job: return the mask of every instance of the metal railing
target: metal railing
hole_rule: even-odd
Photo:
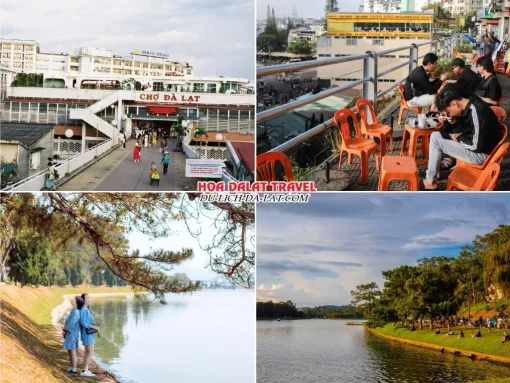
[[[285,64],[257,68],[257,77],[281,73],[311,69],[330,65],[363,60],[363,78],[340,86],[333,87],[314,95],[285,104],[257,114],[257,124],[283,115],[304,106],[362,84],[362,97],[369,100],[376,106],[377,99],[396,89],[400,83],[405,81],[405,77],[386,89],[377,92],[378,78],[408,65],[410,72],[418,66],[418,60],[427,54],[419,55],[419,48],[428,45],[432,46],[431,51],[439,55],[450,57],[453,49],[456,36],[446,38],[380,51],[368,51],[363,54],[316,60],[297,63]],[[300,144],[325,131],[334,125],[334,120],[330,119],[268,151],[270,152],[284,152]],[[378,58],[401,50],[409,50],[409,60],[403,62],[379,72],[378,68]]]
[[[64,174],[70,174],[86,165],[100,155],[111,149],[115,146],[112,139],[110,139],[90,148],[83,153],[78,154],[58,163],[54,166],[61,176],[61,180],[65,180]],[[4,191],[38,191],[45,187],[46,181],[48,174],[48,170],[46,169],[35,174],[1,190]]]

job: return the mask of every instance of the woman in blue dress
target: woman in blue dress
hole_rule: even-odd
[[[71,366],[67,371],[68,374],[76,375],[77,359],[76,351],[78,348],[79,339],[80,333],[80,309],[83,307],[84,303],[83,299],[79,296],[75,296],[71,301],[72,307],[73,307],[66,319],[63,331],[64,341],[63,347],[68,353]]]
[[[94,354],[95,333],[87,333],[87,330],[94,329],[97,333],[101,330],[98,326],[94,326],[94,319],[92,314],[90,310],[90,306],[91,300],[89,294],[84,294],[80,297],[82,297],[84,301],[84,307],[80,310],[80,314],[81,336],[82,342],[85,348],[84,357],[84,366],[83,370],[80,374],[80,376],[92,377],[96,376],[89,369],[89,364]]]

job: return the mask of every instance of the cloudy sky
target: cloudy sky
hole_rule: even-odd
[[[2,38],[38,40],[42,51],[74,53],[75,49],[82,46],[111,49],[118,55],[127,55],[135,49],[139,49],[167,53],[173,58],[186,59],[195,69],[195,74],[199,76],[217,75],[254,79],[255,64],[254,53],[255,20],[254,16],[255,4],[254,0],[176,0],[168,1],[152,0],[136,1],[114,0],[91,0],[85,1],[51,0],[38,1],[28,0],[2,0],[0,7]]]
[[[500,224],[510,224],[510,202],[507,194],[431,193],[413,194],[312,194],[309,204],[258,204],[257,209],[257,300],[294,301],[298,307],[331,304],[349,304],[351,297],[349,293],[357,285],[376,281],[381,289],[384,283],[380,272],[403,264],[416,265],[418,259],[435,255],[456,256],[463,245],[471,243],[475,236],[485,234],[493,230]]]
[[[324,8],[327,0],[317,0],[313,1],[305,0],[283,0],[257,1],[257,2],[257,20],[262,20],[266,18],[268,3],[271,8],[274,8],[276,16],[281,17],[285,15],[289,17],[291,16],[295,7],[299,19],[300,18],[319,18],[325,16]],[[351,1],[339,1],[338,3],[341,12],[357,12],[359,8],[364,2],[363,0],[355,0]]]
[[[175,251],[179,251],[185,248],[191,248],[194,252],[194,257],[175,267],[170,273],[186,273],[191,280],[215,280],[219,278],[223,281],[223,277],[204,268],[208,262],[209,256],[206,252],[202,250],[200,244],[204,245],[212,243],[213,236],[217,233],[213,220],[201,215],[198,221],[194,219],[189,219],[188,223],[192,231],[201,233],[199,239],[193,237],[186,226],[184,221],[173,221],[171,225],[173,232],[168,238],[153,238],[142,234],[135,230],[127,235],[132,250],[138,249],[141,253],[147,253],[152,249],[162,249]],[[209,216],[213,216],[211,212]]]

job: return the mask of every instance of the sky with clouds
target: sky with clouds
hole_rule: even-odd
[[[295,8],[297,14],[299,18],[320,18],[325,16],[324,7],[325,9],[326,0],[317,0],[313,1],[305,0],[294,0],[290,1],[286,0],[272,0],[270,1],[257,1],[257,20],[264,20],[266,17],[268,5],[275,10],[275,15],[278,17],[286,16],[291,17]],[[338,1],[339,7],[341,12],[358,12],[360,5],[364,4],[363,0],[346,1]]]
[[[214,220],[201,213],[197,219],[193,218],[188,219],[189,230],[183,220],[175,220],[171,222],[171,232],[169,236],[164,238],[156,238],[145,235],[136,230],[134,230],[126,235],[131,250],[138,250],[143,254],[149,253],[151,250],[162,249],[174,251],[179,251],[185,248],[189,248],[193,249],[194,254],[193,258],[188,260],[177,266],[170,272],[171,274],[180,273],[186,273],[191,280],[217,280],[226,281],[222,276],[206,269],[206,265],[209,259],[209,254],[200,248],[212,243],[213,238],[217,231]],[[190,230],[200,234],[198,239],[190,234]],[[250,231],[247,234],[250,238],[254,233]],[[210,212],[208,216],[213,217],[215,213]]]
[[[76,1],[60,0],[35,1],[31,0],[2,0],[0,6],[2,38],[38,40],[42,52],[57,52],[74,53],[76,48],[84,46],[99,48],[113,49],[116,55],[129,55],[134,49],[138,49],[168,53],[170,57],[187,60],[194,67],[196,76],[221,75],[227,77],[240,77],[253,80],[255,69],[255,50],[254,46],[255,32],[255,0],[174,0],[170,1],[150,0],[138,1],[110,0],[106,2],[101,0]]]
[[[419,259],[432,256],[456,256],[463,245],[471,243],[476,235],[483,235],[493,230],[500,224],[510,224],[510,200],[507,193],[499,194],[441,193],[355,194],[313,194],[308,204],[258,204],[257,212],[257,300],[292,301],[299,307],[332,304],[349,304],[351,297],[349,292],[358,285],[374,281],[382,288],[383,282],[381,271],[391,269],[403,264],[416,265]]]

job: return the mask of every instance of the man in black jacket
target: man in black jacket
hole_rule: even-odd
[[[465,61],[460,58],[455,58],[452,62],[451,66],[452,70],[455,74],[459,75],[456,85],[463,91],[468,94],[474,93],[477,89],[480,83],[481,77],[471,70],[471,68],[466,68]]]
[[[440,112],[447,113],[459,128],[455,133],[446,134],[447,139],[439,132],[432,133],[430,140],[429,158],[426,178],[423,182],[426,190],[437,190],[436,179],[443,153],[466,162],[476,164],[482,164],[502,138],[502,133],[498,119],[488,104],[484,102],[476,95],[472,95],[470,99],[463,97],[458,89],[449,86],[436,97],[436,104]]]
[[[484,56],[477,60],[476,67],[482,78],[476,93],[481,99],[490,105],[498,105],[502,95],[502,90],[495,72],[494,71],[494,65],[492,59]]]
[[[409,75],[406,80],[404,88],[404,96],[409,105],[413,107],[428,107],[434,104],[435,100],[435,95],[439,90],[447,78],[446,74],[441,75],[440,79],[438,79],[431,81],[428,76],[427,73],[433,72],[437,66],[438,56],[433,53],[428,53],[424,56],[422,65],[414,69]]]

